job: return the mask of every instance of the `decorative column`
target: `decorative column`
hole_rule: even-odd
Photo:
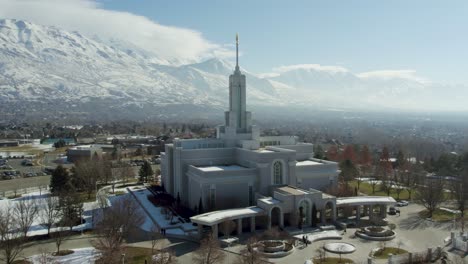
[[[321,222],[321,224],[325,224],[325,209],[321,209],[323,210],[320,210]]]
[[[271,228],[272,223],[271,218],[271,211],[269,217],[268,215],[267,224],[267,230],[270,230]]]
[[[242,218],[238,218],[240,219],[237,219],[237,234],[239,237],[242,233]]]
[[[381,205],[380,208],[380,216],[382,219],[385,218],[387,214],[386,205]]]
[[[212,234],[213,238],[218,239],[218,224],[214,224],[212,227]]]
[[[252,216],[250,219],[250,229],[253,234],[255,231],[255,216]]]
[[[367,210],[369,210],[369,206],[367,205],[363,205],[363,214],[364,216],[368,216],[369,215],[369,211]]]
[[[374,212],[373,205],[369,205],[369,220],[372,221],[374,217]]]
[[[361,206],[358,205],[356,208],[356,223],[359,223],[360,222],[361,214]]]
[[[203,233],[203,226],[200,224],[197,225],[198,229],[198,233],[199,239],[201,239],[203,234],[202,231]]]
[[[336,204],[333,204],[332,207],[331,215],[333,223],[334,222],[336,222],[337,216],[337,209]]]
[[[282,209],[280,212],[280,224],[279,222],[280,228],[284,228],[284,215]]]

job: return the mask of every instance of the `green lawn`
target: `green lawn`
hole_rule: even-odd
[[[432,220],[438,222],[452,221],[455,217],[457,220],[460,216],[459,214],[455,214],[444,210],[438,209],[437,209],[433,212],[432,216]],[[424,219],[429,218],[429,211],[427,210],[423,210],[418,213],[420,217]],[[465,221],[468,220],[468,215],[467,217],[465,213],[465,218],[464,216]]]
[[[386,247],[382,250],[377,251],[374,255],[375,258],[380,259],[387,259],[389,254],[397,255],[407,253],[407,251],[403,249],[400,249],[392,247]]]
[[[385,191],[381,190],[381,186],[376,184],[375,189],[375,193],[372,192],[372,185],[366,182],[360,182],[359,192],[364,193],[368,195],[383,196],[387,196],[387,194]],[[390,197],[391,196],[395,199],[406,200],[410,200],[408,191],[404,190],[401,191],[399,196],[399,198],[397,193],[393,188],[390,193]],[[357,181],[350,181],[349,184],[353,189],[358,186],[357,185]],[[415,196],[415,191],[413,190],[411,195],[413,199]]]
[[[355,263],[351,260],[346,258],[341,258],[341,261],[339,257],[326,257],[322,262],[320,259],[316,258],[313,259],[313,263],[320,264],[329,264],[346,263]]]
[[[78,195],[80,196],[80,200],[83,202],[91,202],[96,201],[96,193],[93,191],[88,199],[88,193],[86,192],[79,192]]]
[[[151,258],[152,260],[151,253],[151,248],[150,248],[129,247],[128,246],[125,253],[126,259],[125,263],[132,264],[138,264],[145,263],[145,259],[149,263],[151,263]]]

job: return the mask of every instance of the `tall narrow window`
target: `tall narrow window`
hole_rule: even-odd
[[[274,182],[274,184],[281,184],[283,183],[282,174],[282,163],[280,161],[276,161],[273,166]]]
[[[249,186],[249,206],[253,206],[254,204],[254,197],[253,190],[253,186]]]
[[[215,200],[215,190],[216,189],[212,188],[210,190],[210,195],[209,199],[210,203],[210,209],[213,210],[214,210],[216,205]]]

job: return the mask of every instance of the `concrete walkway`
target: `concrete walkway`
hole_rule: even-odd
[[[395,239],[386,243],[386,246],[396,247],[400,244],[401,248],[408,250],[421,251],[430,247],[443,246],[443,241],[454,229],[453,223],[436,223],[418,218],[418,212],[424,209],[421,205],[411,204],[409,206],[401,208],[401,216],[388,216],[389,222],[397,225],[395,231],[397,235]],[[341,240],[327,240],[314,242],[307,247],[299,248],[293,253],[286,257],[278,259],[269,259],[274,263],[285,263],[290,264],[297,263],[301,264],[317,255],[316,251],[326,243],[340,241],[352,244],[356,247],[356,251],[351,254],[344,254],[343,257],[352,259],[357,263],[366,263],[367,257],[372,249],[379,247],[382,243],[374,241],[368,241],[355,237],[354,233],[356,229],[349,227]],[[200,245],[197,243],[175,239],[162,238],[158,243],[157,248],[170,248],[174,250],[178,258],[179,263],[192,263],[192,257],[193,253]],[[91,246],[90,240],[94,237],[88,235],[80,236],[79,235],[71,238],[63,243],[62,248],[67,249],[86,247]],[[55,251],[55,245],[53,240],[36,242],[36,244],[25,249],[23,256],[29,256],[35,254],[39,254],[43,248],[49,251]],[[238,263],[238,252],[243,249],[246,245],[238,244],[225,249],[225,251],[231,251],[234,253],[227,253],[227,257],[224,263]],[[129,243],[128,246],[151,248],[151,240]],[[387,260],[378,260],[374,263],[387,263]],[[339,257],[337,254],[327,253],[327,256]]]

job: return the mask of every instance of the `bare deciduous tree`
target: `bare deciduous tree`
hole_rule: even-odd
[[[63,227],[59,227],[56,231],[52,233],[52,237],[54,240],[56,246],[57,252],[56,250],[56,255],[60,255],[60,248],[63,242],[69,238],[71,234],[71,233],[68,229]]]
[[[40,215],[41,221],[43,226],[47,227],[47,234],[50,235],[50,230],[56,223],[60,221],[61,216],[62,216],[59,204],[59,200],[58,197],[52,196],[48,196],[48,197],[44,199],[44,203],[41,212],[40,210]]]
[[[101,175],[100,174],[101,170],[99,161],[94,159],[87,161],[81,161],[77,163],[75,167],[72,168],[73,174],[73,178],[75,182],[75,186],[76,186],[80,189],[85,190],[90,200],[91,195],[96,189],[96,185]]]
[[[177,263],[177,260],[175,254],[172,250],[166,249],[160,249],[152,258],[152,264],[173,264]]]
[[[34,199],[19,199],[15,204],[14,209],[13,207],[13,212],[15,215],[16,220],[18,221],[19,229],[24,235],[26,237],[30,227],[31,227],[34,221],[34,220],[38,213],[38,207]]]
[[[444,199],[443,184],[441,180],[437,179],[427,179],[424,184],[418,187],[418,199],[424,207],[428,210],[430,219],[433,213]]]
[[[3,210],[0,210],[0,250],[2,254],[1,259],[7,264],[13,263],[23,250],[26,237],[24,236],[24,232],[15,232],[20,229],[19,222],[15,215],[10,207]]]
[[[238,262],[240,263],[247,264],[257,264],[266,263],[267,260],[263,256],[257,249],[258,245],[257,244],[258,240],[255,236],[250,238],[249,238],[247,242],[246,247],[240,251],[240,254]]]
[[[54,260],[51,254],[44,248],[41,248],[39,249],[40,253],[37,259],[35,260],[39,262],[39,264],[57,264],[58,262]]]
[[[105,263],[113,263],[117,261],[124,249],[124,241],[145,221],[140,207],[131,196],[127,196],[116,202],[110,207],[104,208],[101,216],[96,225],[96,231],[99,235],[98,239],[94,242],[96,248],[102,251],[102,257],[101,261]]]
[[[317,247],[316,254],[316,260],[317,258],[320,262],[321,264],[324,260],[325,262],[326,255],[326,251],[324,249],[324,245],[322,246],[318,248]]]
[[[193,254],[193,262],[199,264],[209,264],[222,263],[226,256],[224,252],[220,248],[219,241],[210,235],[209,235],[201,241],[200,246]]]
[[[136,173],[133,167],[127,165],[121,168],[121,175],[122,179],[126,184],[130,178],[131,179],[135,178]]]

